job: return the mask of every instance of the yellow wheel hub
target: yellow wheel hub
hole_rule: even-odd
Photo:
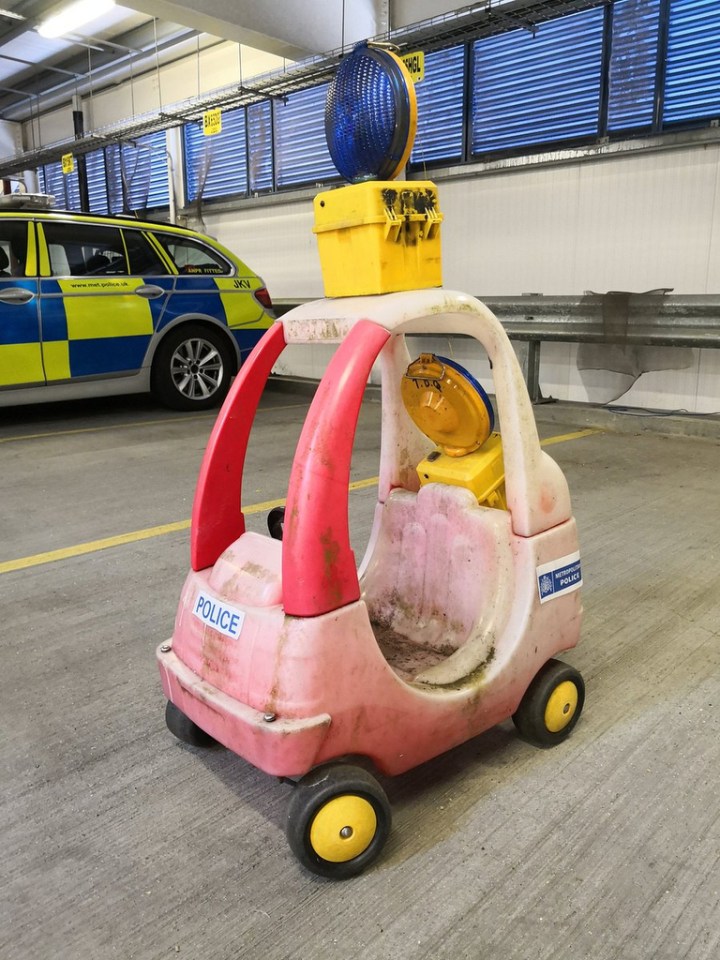
[[[371,803],[362,797],[350,793],[333,798],[319,808],[312,822],[310,830],[310,843],[314,852],[324,860],[336,863],[346,862],[362,854],[368,847],[374,838],[377,828],[377,819],[375,811]]]
[[[576,711],[578,703],[578,689],[572,681],[567,680],[560,683],[552,692],[547,703],[544,715],[544,719],[547,730],[553,733],[557,733],[564,729],[571,721]]]

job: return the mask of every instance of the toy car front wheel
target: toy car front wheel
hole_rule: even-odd
[[[152,367],[152,389],[157,398],[165,405],[178,410],[204,409],[219,405],[227,393],[235,368],[235,364],[230,345],[223,333],[201,325],[188,324],[171,331],[159,345]]]
[[[169,700],[166,705],[165,719],[168,729],[181,741],[195,747],[210,747],[218,742],[188,717],[174,704]]]
[[[551,746],[561,742],[567,738],[579,719],[585,699],[585,686],[581,674],[572,667],[557,660],[550,660],[541,669],[532,681],[512,719],[522,737],[539,746]]]
[[[292,851],[303,866],[317,875],[337,879],[344,879],[357,875],[378,857],[388,837],[391,825],[391,811],[385,792],[373,776],[361,768],[344,764],[335,764],[319,768],[301,779],[295,788],[288,811],[287,838]]]

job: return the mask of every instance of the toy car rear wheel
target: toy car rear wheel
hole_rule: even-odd
[[[166,705],[165,719],[168,729],[181,741],[195,747],[209,747],[215,745],[217,741],[191,720],[172,702],[168,701]]]
[[[584,705],[585,687],[581,674],[575,668],[556,660],[549,660],[541,669],[532,681],[512,719],[523,738],[539,746],[554,746],[567,738],[577,723]]]
[[[276,507],[270,510],[267,519],[268,530],[272,538],[282,541],[284,532],[285,507]]]
[[[286,831],[289,844],[296,857],[305,868],[319,876],[337,879],[345,879],[359,874],[379,856],[390,832],[391,810],[384,790],[373,776],[362,768],[344,764],[334,764],[319,768],[301,779],[296,786],[289,806]]]
[[[188,324],[171,331],[160,344],[153,360],[152,375],[152,392],[165,405],[178,410],[205,409],[219,405],[226,395],[236,366],[230,343],[221,331],[197,324]]]

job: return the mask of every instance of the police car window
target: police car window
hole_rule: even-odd
[[[185,275],[229,275],[232,271],[232,267],[220,254],[201,243],[187,238],[179,238],[168,234],[158,233],[156,237],[176,265],[179,273]]]
[[[152,275],[167,275],[168,270],[150,244],[148,240],[139,230],[123,230],[130,267],[130,274],[143,276]]]
[[[90,224],[52,222],[46,221],[43,226],[49,254],[51,271],[54,276],[73,276],[96,277],[124,275],[128,274],[127,262],[121,232],[119,228]]]
[[[28,223],[23,221],[3,220],[0,223],[0,279],[7,278],[25,276],[25,267],[27,252],[27,239]]]

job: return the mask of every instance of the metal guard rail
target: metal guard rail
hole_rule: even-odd
[[[518,354],[533,403],[543,400],[539,385],[540,344],[544,341],[677,347],[720,348],[720,295],[670,295],[667,288],[640,293],[613,291],[603,294],[588,292],[582,296],[550,296],[531,294],[519,296],[479,297],[501,321],[510,339],[527,345]],[[276,315],[280,316],[305,300],[278,300],[274,303]]]

